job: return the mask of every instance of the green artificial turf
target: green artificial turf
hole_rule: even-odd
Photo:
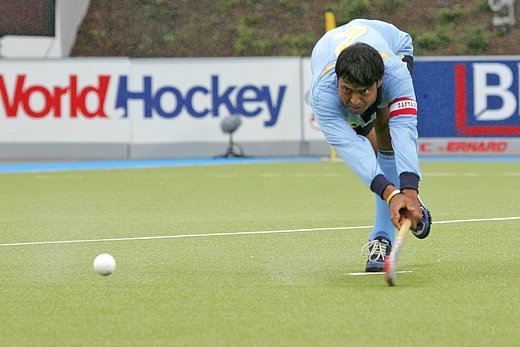
[[[396,287],[387,287],[381,275],[357,276],[349,274],[363,271],[365,259],[359,254],[373,223],[374,197],[342,162],[318,162],[310,163],[238,165],[154,169],[13,174],[0,174],[0,247],[2,287],[0,325],[0,345],[5,346],[343,346],[508,346],[518,344],[520,337],[518,289],[520,285],[520,219],[494,221],[470,220],[520,216],[518,206],[520,189],[520,163],[424,162],[421,195],[437,222],[426,240],[407,237],[398,267],[409,272],[398,274]],[[92,260],[100,253],[111,253],[117,261],[117,270],[109,277],[98,276],[92,269]],[[67,241],[50,245],[47,241]]]

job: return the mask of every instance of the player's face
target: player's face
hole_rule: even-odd
[[[341,78],[337,80],[338,82],[339,95],[344,105],[348,108],[351,113],[356,114],[362,114],[376,101],[377,97],[377,91],[381,84],[381,80],[375,83],[371,86],[362,86],[348,82]]]

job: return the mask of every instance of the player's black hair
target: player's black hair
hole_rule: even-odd
[[[379,52],[368,44],[362,43],[356,43],[345,48],[339,55],[335,66],[335,70],[337,78],[342,78],[349,82],[362,86],[371,86],[382,78],[384,73],[384,65],[383,60]]]

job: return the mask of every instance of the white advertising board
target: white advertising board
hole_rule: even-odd
[[[129,123],[114,106],[117,95],[117,81],[121,75],[127,75],[129,71],[130,61],[126,59],[111,59],[105,60],[95,59],[59,60],[21,61],[0,60],[0,142],[16,143],[27,142],[32,143],[95,142],[112,143],[129,141]]]
[[[224,142],[228,140],[220,128],[220,123],[225,116],[240,116],[243,122],[234,135],[237,141],[299,141],[301,132],[300,127],[301,89],[300,58],[247,58],[241,59],[231,58],[215,59],[184,59],[132,60],[131,81],[120,85],[119,93],[121,105],[127,110],[132,122],[131,135],[133,143],[205,142]]]
[[[228,137],[221,132],[220,123],[224,117],[231,115],[241,117],[243,123],[234,136],[239,141],[301,141],[301,85],[300,58],[171,59],[81,59],[26,61],[4,61],[0,63],[0,142],[109,142],[127,142],[136,144],[157,143],[226,142]]]
[[[311,67],[310,58],[302,58],[302,70],[303,88],[302,92],[304,97],[303,108],[303,139],[306,141],[325,141],[325,139],[320,128],[315,119],[312,109],[310,105],[309,93],[312,80],[312,74]]]

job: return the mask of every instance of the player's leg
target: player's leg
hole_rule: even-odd
[[[383,271],[385,256],[390,253],[391,247],[395,234],[395,228],[390,219],[390,212],[388,204],[378,196],[376,196],[375,221],[374,226],[368,238],[368,242],[363,249],[368,255],[365,271],[370,272],[379,272]],[[378,128],[382,127],[376,122],[371,130],[366,136],[369,139],[377,154],[377,160],[385,176],[397,187],[398,181],[394,157],[389,138],[389,131],[387,137],[383,137],[378,134]],[[389,143],[390,150],[381,150],[381,147]],[[384,110],[378,111],[378,117],[380,112],[386,112],[388,115],[388,110]]]
[[[398,187],[399,183],[395,161],[394,153],[392,149],[388,124],[389,110],[387,108],[377,110],[377,116],[373,129],[378,146],[377,161],[385,176],[391,183]],[[369,241],[379,237],[383,237],[393,243],[395,232],[395,228],[390,218],[390,210],[388,204],[378,196],[376,196],[376,206],[374,227],[369,237]]]

